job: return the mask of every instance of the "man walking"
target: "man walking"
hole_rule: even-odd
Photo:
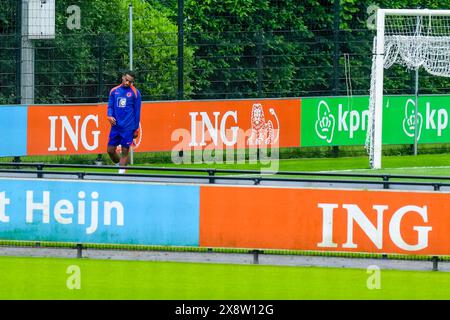
[[[125,71],[122,76],[122,81],[121,85],[115,87],[110,91],[107,114],[111,127],[107,149],[107,151],[113,163],[119,166],[126,166],[128,163],[129,150],[133,142],[133,139],[137,137],[139,128],[141,105],[141,95],[138,89],[134,87],[135,74],[131,71]],[[121,155],[119,156],[116,151],[119,144],[121,147]],[[119,173],[125,173],[125,169],[119,169]]]

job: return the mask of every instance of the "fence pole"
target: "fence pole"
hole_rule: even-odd
[[[177,61],[178,75],[178,100],[184,100],[184,27],[183,23],[184,17],[184,0],[178,0],[178,57]]]
[[[129,11],[129,61],[129,70],[133,70],[133,19],[133,9],[132,0],[130,0]],[[129,161],[132,166],[134,163],[134,153],[133,146],[131,146],[130,149],[130,157]]]
[[[260,29],[257,34],[257,55],[258,85],[257,83],[258,89],[258,97],[262,99],[263,92],[262,94],[263,88],[263,83],[262,85],[263,79],[263,56],[262,52],[263,38],[263,31],[264,30]]]
[[[129,69],[132,70],[133,70],[133,8],[132,1],[130,0],[129,11]]]
[[[335,96],[339,95],[339,61],[340,49],[339,42],[340,8],[340,0],[334,0],[334,5],[333,9],[334,13],[333,26],[334,51],[333,60],[333,72],[334,70],[333,79],[334,77],[333,91]],[[332,146],[331,155],[335,157],[339,156],[339,146]]]
[[[28,12],[29,0],[21,0],[21,40],[20,49],[21,53],[20,82],[20,86],[21,104],[29,105],[34,103],[34,72],[35,74],[34,65],[35,55],[34,46],[33,42],[29,39],[28,30]]]
[[[16,9],[17,14],[16,25],[16,29],[15,33],[16,37],[15,41],[16,43],[16,82],[15,103],[20,105],[21,101],[21,65],[21,34],[22,14],[22,1],[20,0],[21,1],[16,1],[17,6]]]

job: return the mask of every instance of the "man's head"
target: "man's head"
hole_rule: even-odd
[[[122,85],[126,87],[128,87],[132,85],[135,79],[135,73],[132,71],[127,71],[123,73],[122,78]]]

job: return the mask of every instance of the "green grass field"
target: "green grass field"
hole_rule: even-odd
[[[317,158],[283,159],[276,161],[271,161],[267,160],[256,163],[249,163],[248,161],[244,163],[203,163],[199,164],[195,163],[181,165],[170,163],[148,165],[157,167],[202,168],[234,169],[237,170],[253,170],[268,169],[276,163],[279,171],[343,171],[364,172],[376,174],[382,173],[409,174],[423,174],[450,175],[450,154],[424,154],[415,156],[385,156],[382,163],[383,169],[379,170],[373,170],[369,169],[368,157]]]
[[[258,300],[359,299],[363,300],[370,299],[450,299],[450,272],[381,270],[380,277],[380,288],[371,290],[366,286],[370,276],[365,269],[301,267],[197,263],[125,261],[82,259],[0,257],[0,299],[98,299],[215,300]],[[386,174],[450,176],[450,154],[426,154],[415,156],[397,156],[383,157],[383,170],[369,170],[367,157],[299,159],[286,159],[278,161],[276,167],[277,171],[333,172]],[[222,164],[214,163],[176,165],[172,163],[150,164],[135,164],[141,166],[180,168],[210,168],[244,170],[252,170],[271,169],[265,163]],[[78,266],[80,271],[80,289],[68,289],[67,282],[73,276],[67,272],[70,266]],[[145,171],[133,170],[131,166],[128,172],[169,173],[160,171]],[[106,172],[116,172],[99,167],[91,170]],[[92,169],[82,169],[77,171],[89,171]]]
[[[373,173],[383,173],[388,172],[393,169],[405,168],[413,168],[446,167],[446,172],[450,173],[450,154],[424,154],[415,156],[384,156],[382,160],[382,165],[384,169],[380,170],[370,170],[368,157],[351,157],[329,158],[310,158],[282,159],[278,161],[280,171],[318,171],[361,170],[367,170]],[[225,163],[206,163],[198,164],[194,163],[179,165],[170,163],[168,164],[161,164],[161,166],[170,167],[215,168],[257,170],[267,168],[275,161],[264,160],[257,163],[249,163],[248,161],[244,163],[229,164]]]
[[[81,259],[5,257],[0,257],[0,299],[123,299],[194,300],[255,300],[356,299],[450,299],[450,272],[380,270],[380,289],[368,289],[367,282],[371,274],[363,269],[248,265],[166,262],[125,261]],[[67,285],[76,283],[73,278],[79,274],[80,289],[69,289]],[[77,266],[79,273],[72,272],[69,266]]]

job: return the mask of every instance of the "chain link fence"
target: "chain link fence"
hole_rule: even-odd
[[[259,6],[253,11],[243,5],[242,12],[221,12],[225,5],[209,9],[195,1],[154,1],[134,0],[133,29],[133,65],[137,75],[137,84],[145,100],[260,98],[347,95],[367,95],[369,88],[373,37],[375,33],[367,24],[371,17],[367,12],[367,2],[355,5],[356,12],[350,18],[338,1],[324,1],[320,8],[307,3],[295,12],[279,12],[281,5],[289,5],[287,0],[263,1],[269,8]],[[23,22],[23,3],[36,0],[3,0],[0,5],[0,104],[18,104],[24,102],[23,91],[27,84],[23,77],[28,71],[23,67],[24,59],[30,59],[33,96],[32,102],[39,104],[60,103],[93,103],[106,101],[110,89],[119,82],[121,72],[129,67],[129,1],[56,1],[55,19],[56,33],[54,38],[24,41]],[[399,68],[386,71],[386,94],[411,94],[414,87],[414,74]],[[447,93],[450,88],[449,81],[420,73],[421,93]],[[33,55],[24,55],[24,44],[29,42]],[[179,3],[185,4],[182,13],[177,7]]]

